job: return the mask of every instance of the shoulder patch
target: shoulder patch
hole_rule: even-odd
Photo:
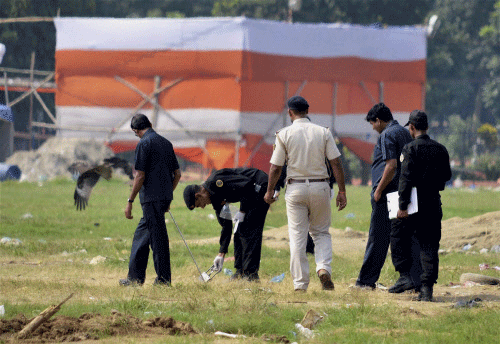
[[[223,185],[223,181],[219,179],[216,181],[216,186],[218,187],[222,187]]]
[[[403,162],[404,160],[404,155],[405,154],[401,153],[400,158],[400,162]]]

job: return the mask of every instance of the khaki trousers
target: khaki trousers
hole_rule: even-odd
[[[309,232],[315,244],[315,252],[316,272],[322,269],[326,270],[331,276],[332,246],[331,236],[329,232],[329,228],[331,223],[331,213],[330,190],[328,182],[306,182],[304,183],[295,183],[287,185],[285,197],[287,209],[288,225],[290,244],[290,269],[295,289],[307,289],[310,280],[309,273],[309,265],[306,253],[307,237],[307,233]]]

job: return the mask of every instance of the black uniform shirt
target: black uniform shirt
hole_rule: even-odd
[[[401,126],[396,120],[391,120],[379,136],[373,154],[373,160],[371,172],[372,176],[372,187],[374,191],[376,189],[383,175],[387,160],[397,159],[397,165],[396,172],[391,182],[386,187],[383,192],[384,194],[398,190],[398,183],[400,172],[400,163],[399,158],[404,145],[411,142],[412,138],[408,130]]]
[[[135,154],[135,169],[141,171],[145,172],[145,179],[139,194],[141,203],[165,200],[173,200],[173,179],[174,171],[180,168],[174,152],[173,147],[170,141],[156,133],[153,129],[148,129],[140,140],[136,147]]]
[[[232,221],[219,217],[224,203],[235,203],[240,202],[240,210],[246,213],[250,209],[256,206],[257,202],[264,202],[263,198],[267,189],[268,177],[266,173],[256,168],[226,168],[214,172],[202,185],[209,192],[212,205],[216,213],[218,221],[222,227],[220,242],[220,253],[227,253],[228,247],[231,239]]]
[[[418,205],[419,209],[429,207],[440,206],[440,198],[439,191],[444,190],[445,184],[451,177],[451,171],[448,152],[443,145],[433,140],[427,135],[421,135],[411,142],[404,146],[401,156],[402,163],[401,170],[401,176],[399,182],[399,209],[406,210],[410,201],[412,187],[416,187],[417,191]]]

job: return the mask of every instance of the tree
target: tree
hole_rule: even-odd
[[[458,114],[463,118],[474,116],[483,122],[493,121],[492,112],[485,107],[483,101],[483,90],[488,78],[488,71],[483,67],[484,63],[483,57],[486,44],[479,34],[482,27],[488,24],[488,19],[494,7],[495,0],[470,0],[466,1],[446,0],[436,0],[432,13],[439,16],[441,24],[435,36],[429,40],[427,65],[428,69],[427,95],[426,108],[431,115],[442,122],[446,120],[450,114]]]
[[[489,24],[482,27],[479,34],[481,38],[481,66],[487,73],[487,78],[484,84],[482,96],[482,100],[486,109],[488,109],[495,116],[497,121],[500,123],[500,1],[495,2],[495,11],[490,13]]]
[[[467,160],[473,156],[473,148],[476,141],[478,124],[477,121],[470,117],[466,120],[462,119],[459,115],[453,115],[448,118],[447,124],[449,129],[446,135],[442,135],[439,139],[440,142],[446,146],[449,151],[450,159],[456,160],[460,161],[461,166],[465,167]]]

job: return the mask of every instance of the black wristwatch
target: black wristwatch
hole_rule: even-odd
[[[130,203],[133,203],[134,201],[135,200],[128,199],[129,204]]]

